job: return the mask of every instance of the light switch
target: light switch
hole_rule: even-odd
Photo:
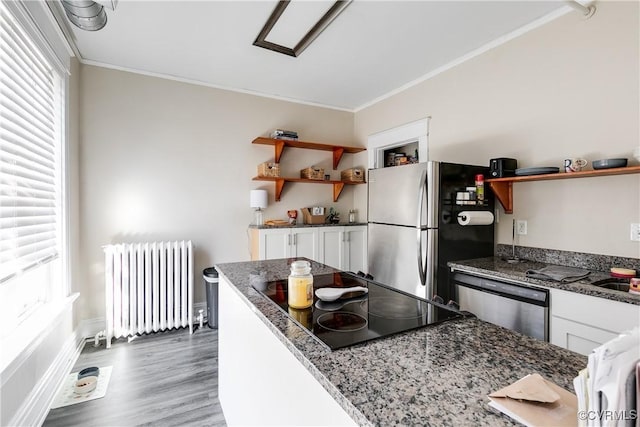
[[[630,228],[630,240],[633,241],[640,241],[640,223],[631,223]]]

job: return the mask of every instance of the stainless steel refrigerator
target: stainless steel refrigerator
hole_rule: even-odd
[[[455,291],[449,280],[448,261],[492,256],[494,251],[494,225],[460,226],[456,218],[461,211],[478,210],[494,211],[494,198],[487,184],[484,185],[485,200],[481,205],[457,201],[456,195],[475,185],[475,175],[482,174],[488,178],[488,167],[439,162],[427,162],[415,164],[368,170],[368,260],[369,272],[376,281],[429,300],[437,294],[447,301],[455,298]]]

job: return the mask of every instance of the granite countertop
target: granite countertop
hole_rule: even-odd
[[[509,263],[500,257],[490,257],[471,260],[449,262],[448,265],[452,270],[472,273],[509,280],[533,287],[541,287],[551,289],[559,289],[636,305],[640,305],[640,295],[636,294],[598,287],[590,283],[609,278],[610,274],[600,271],[590,270],[591,274],[585,279],[571,283],[564,283],[553,281],[529,278],[525,275],[526,271],[532,269],[536,270],[554,264],[525,260],[518,263]]]
[[[572,382],[578,371],[586,366],[587,357],[474,318],[465,318],[423,328],[333,351],[326,349],[268,300],[250,286],[252,275],[260,275],[267,281],[285,279],[289,273],[289,259],[274,260],[220,264],[215,265],[222,278],[230,282],[237,293],[278,338],[359,425],[440,425],[444,426],[479,425],[517,425],[509,417],[489,411],[487,395],[531,373],[536,372],[566,389],[573,391]],[[337,270],[312,261],[312,274],[332,273]]]
[[[367,226],[367,223],[355,222],[357,223],[346,223],[330,224],[326,223],[322,224],[305,224],[299,223],[295,225],[288,224],[280,225],[260,225],[260,226],[253,224],[249,225],[249,228],[254,229],[263,229],[286,228],[297,228],[320,227],[329,227],[352,226]]]

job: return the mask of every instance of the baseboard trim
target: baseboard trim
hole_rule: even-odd
[[[88,339],[89,338],[94,338],[96,334],[100,332],[105,331],[106,327],[106,320],[103,316],[98,318],[88,319],[81,321],[79,329],[82,338]]]
[[[79,329],[81,336],[86,339],[93,339],[98,333],[106,330],[106,319],[103,317],[97,317],[99,318],[86,319],[81,321]],[[194,323],[197,323],[196,319],[199,314],[199,310],[203,310],[203,320],[207,322],[207,305],[206,301],[202,302],[194,303]]]
[[[84,347],[85,341],[76,329],[68,338],[53,362],[32,390],[28,397],[9,423],[11,425],[31,425],[38,426],[43,424],[59,388],[65,378],[72,369]]]

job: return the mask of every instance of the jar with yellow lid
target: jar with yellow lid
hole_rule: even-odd
[[[313,303],[313,277],[310,273],[311,269],[309,261],[298,260],[300,261],[294,261],[291,265],[291,272],[288,279],[288,303],[289,307],[297,309],[302,309],[310,307]]]

